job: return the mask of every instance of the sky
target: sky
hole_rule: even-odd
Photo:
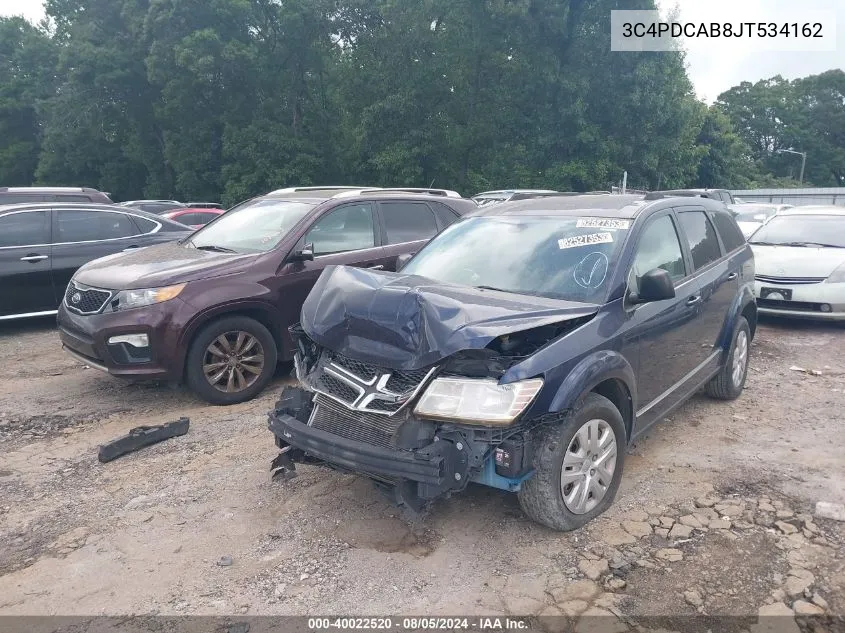
[[[780,74],[787,79],[794,79],[836,68],[845,69],[845,0],[711,0],[656,0],[662,14],[667,15],[676,8],[681,22],[722,22],[740,19],[767,22],[787,15],[791,21],[802,23],[810,19],[814,11],[827,11],[832,17],[823,24],[826,30],[836,28],[836,50],[807,52],[761,50],[759,45],[751,41],[701,40],[686,43],[688,73],[699,98],[710,104],[724,91],[744,81],[753,82]],[[43,18],[42,0],[0,0],[0,15],[23,15],[34,22]],[[836,24],[827,24],[835,20]]]

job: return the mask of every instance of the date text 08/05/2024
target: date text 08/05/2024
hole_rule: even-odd
[[[447,631],[462,630],[481,630],[486,631],[527,630],[529,626],[527,619],[507,617],[479,617],[475,618],[457,617],[433,617],[415,616],[395,620],[389,617],[345,617],[333,618],[329,617],[308,619],[308,629],[313,631],[336,630],[371,630],[396,631],[441,630]]]

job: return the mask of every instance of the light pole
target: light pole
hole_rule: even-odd
[[[799,183],[803,183],[803,178],[806,161],[807,153],[805,152],[799,152],[794,150],[788,149],[781,149],[776,151],[779,153],[788,153],[800,155],[802,156],[802,160],[799,178]]]

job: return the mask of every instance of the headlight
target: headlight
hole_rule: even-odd
[[[177,285],[159,288],[131,290],[120,291],[115,298],[117,302],[117,309],[121,310],[146,306],[167,301],[174,298],[179,295],[186,285],[185,283]]]
[[[843,263],[832,272],[826,281],[829,283],[845,283],[845,263]]]
[[[439,378],[434,380],[424,393],[415,409],[415,413],[423,417],[457,421],[472,424],[495,425],[508,425],[528,407],[543,385],[543,379],[532,379],[501,385],[492,379]]]

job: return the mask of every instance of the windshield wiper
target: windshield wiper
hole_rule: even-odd
[[[226,247],[215,245],[206,245],[202,246],[195,246],[196,250],[201,250],[208,251],[224,253],[238,253],[234,250]]]
[[[789,242],[784,245],[790,246],[807,247],[824,247],[841,248],[845,248],[845,247],[838,245],[822,243],[814,242]]]
[[[479,289],[498,291],[501,292],[505,292],[514,293],[515,291],[484,285],[481,285],[472,287]]]
[[[780,243],[775,243],[764,241],[750,241],[747,243],[754,245],[769,245],[773,246],[784,245],[786,244]]]

